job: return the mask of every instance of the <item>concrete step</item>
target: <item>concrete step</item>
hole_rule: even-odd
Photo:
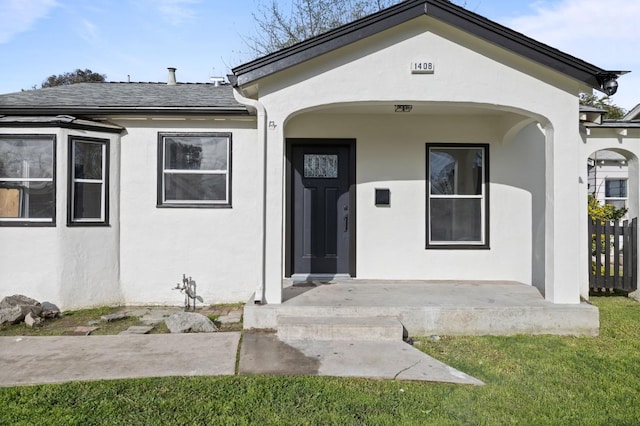
[[[397,318],[391,317],[323,317],[301,316],[278,316],[277,336],[282,340],[363,340],[386,341],[401,341],[403,337],[403,326]]]

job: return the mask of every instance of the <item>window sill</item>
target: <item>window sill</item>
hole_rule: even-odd
[[[490,250],[490,246],[487,244],[442,244],[436,245],[430,244],[432,245],[427,244],[425,248],[427,250]]]
[[[185,208],[206,209],[228,209],[232,208],[232,204],[157,204],[156,207],[159,208]]]
[[[55,227],[57,223],[53,222],[33,222],[13,221],[0,221],[0,227]]]

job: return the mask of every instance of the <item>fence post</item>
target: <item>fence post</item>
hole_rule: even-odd
[[[613,253],[613,267],[614,271],[613,280],[613,284],[614,288],[619,288],[623,286],[623,274],[621,270],[620,259],[621,248],[620,245],[620,241],[622,233],[624,232],[619,221],[615,221],[614,224],[613,240],[614,244]],[[621,249],[624,250],[624,244]]]
[[[631,291],[637,290],[637,286],[638,258],[637,254],[638,248],[637,218],[637,217],[632,219],[631,224],[631,230],[630,228],[632,246],[631,248],[632,252],[631,257],[631,275],[632,273],[631,285],[629,289]]]
[[[596,281],[596,271],[594,267],[594,261],[593,250],[595,242],[594,239],[595,229],[594,220],[589,217],[588,224],[588,257],[589,279],[589,288],[595,287]]]

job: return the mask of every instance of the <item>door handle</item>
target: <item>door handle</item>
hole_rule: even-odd
[[[349,220],[348,214],[345,214],[344,219],[344,232],[348,232],[348,218]]]

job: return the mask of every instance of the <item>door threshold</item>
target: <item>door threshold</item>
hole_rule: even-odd
[[[326,282],[341,280],[351,280],[352,276],[348,274],[298,274],[300,273],[291,275],[290,279],[295,283],[302,282],[309,282],[313,281]]]

